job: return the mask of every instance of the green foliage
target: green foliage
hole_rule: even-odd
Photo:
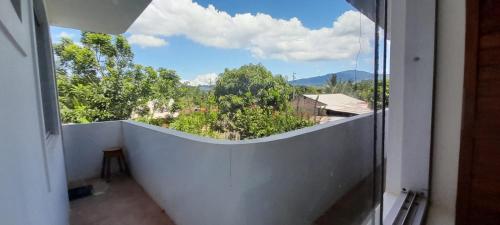
[[[268,110],[258,107],[254,107],[252,108],[246,108],[241,111],[238,111],[235,116],[234,124],[242,138],[254,138],[265,137],[274,134],[281,133],[313,125],[313,123],[295,116],[291,111],[278,111]]]
[[[290,109],[290,101],[293,93],[293,89],[283,77],[279,75],[275,76],[262,65],[257,65],[249,64],[233,70],[226,69],[219,77],[214,90],[214,95],[219,111],[217,128],[222,132],[231,134],[242,139],[263,137],[274,134],[296,129],[310,125],[308,122],[294,116]]]
[[[193,113],[179,116],[174,122],[170,124],[170,128],[189,133],[194,134],[216,138],[220,138],[223,136],[211,127],[214,125],[217,119],[217,113],[215,112],[204,113],[200,112],[195,112]]]
[[[270,107],[274,110],[283,110],[287,108],[293,89],[282,76],[275,76],[263,66],[259,64],[257,65],[249,64],[236,69],[227,69],[220,75],[213,92],[222,113],[231,113],[251,106]]]
[[[331,79],[327,86],[324,87],[323,93],[340,93],[360,99],[369,103],[369,107],[373,109],[374,97],[374,80],[366,80],[355,83],[351,81],[343,82],[337,82],[336,79]],[[382,94],[383,86],[382,81],[378,81],[378,90],[377,109],[381,109],[382,105]],[[390,80],[387,80],[386,93],[386,105],[388,104],[389,94],[389,88]]]
[[[180,84],[180,79],[174,71],[161,68],[157,71],[152,68],[133,64],[133,54],[127,40],[122,35],[114,36],[97,33],[83,32],[81,38],[82,45],[78,45],[68,38],[64,38],[53,47],[58,60],[57,79],[62,120],[66,123],[84,123],[98,121],[129,119],[133,111],[138,110],[140,115],[149,113],[145,106],[150,100],[155,100],[154,109],[165,109],[170,99],[176,96],[176,90]]]
[[[256,138],[284,132],[312,125],[312,123],[295,116],[291,109],[290,102],[294,90],[282,76],[273,74],[262,65],[247,64],[237,69],[226,69],[219,77],[213,91],[203,91],[198,87],[191,87],[180,82],[180,78],[175,71],[163,68],[155,69],[133,63],[133,53],[125,37],[97,33],[83,32],[81,38],[81,45],[74,43],[71,39],[63,38],[54,48],[58,63],[57,68],[57,81],[62,120],[66,123],[85,123],[98,121],[130,119],[132,113],[137,116],[135,120],[159,126],[167,126],[182,131],[209,137],[239,139]],[[178,118],[154,118],[154,112],[182,112]]]
[[[332,76],[330,77],[328,85],[331,86],[336,86],[338,82],[337,81],[337,74],[332,74]]]
[[[177,92],[181,85],[180,81],[180,77],[178,76],[174,70],[170,70],[159,67],[157,76],[153,76],[151,87],[152,89],[152,94],[148,96],[150,100],[154,102],[154,111],[172,111],[173,108],[169,108],[171,100],[177,100],[178,96]]]
[[[321,94],[323,93],[323,89],[322,87],[308,86],[294,86],[295,94],[295,95],[312,94]]]
[[[246,139],[263,137],[312,125],[312,123],[295,116],[291,109],[290,102],[293,89],[282,76],[275,76],[263,66],[249,64],[236,69],[227,69],[220,76],[213,91],[204,92],[196,88],[185,88],[183,98],[180,102],[183,106],[189,108],[193,105],[199,107],[200,112],[188,112],[182,115],[173,122],[170,127],[181,131],[210,137],[234,139]]]
[[[367,81],[363,81],[356,83],[353,87],[354,95],[360,99],[361,99],[369,103],[370,108],[373,108],[374,98],[374,82],[371,80]],[[382,107],[382,97],[383,85],[381,81],[379,81],[378,84],[377,88],[378,90],[377,109],[381,109]],[[387,80],[386,93],[385,91],[386,101],[386,106],[388,106],[389,98],[389,88],[390,80]]]
[[[209,103],[209,95],[213,96],[213,92],[206,92],[202,91],[199,87],[195,87],[186,85],[182,85],[179,89],[177,93],[178,97],[179,95],[178,101],[174,104],[175,109],[180,110],[190,110],[197,107],[209,107],[210,104],[215,104],[213,101]]]
[[[138,117],[134,119],[136,121],[153,125],[158,126],[163,126],[168,123],[167,119],[163,118],[159,118],[143,117]]]

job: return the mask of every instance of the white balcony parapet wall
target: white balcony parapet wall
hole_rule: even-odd
[[[122,146],[122,134],[121,129],[122,121],[111,121],[109,122],[103,122],[84,124],[63,125],[63,140],[66,164],[66,171],[69,183],[95,177],[99,177],[103,155],[102,150],[111,147]],[[116,164],[114,161],[112,165]]]
[[[236,141],[218,140],[196,136],[173,130],[131,121],[121,121],[63,126],[69,181],[98,176],[103,148],[119,145],[123,146],[127,155],[133,177],[160,206],[164,208],[177,225],[272,225],[276,224],[299,225],[310,224],[343,195],[372,172],[373,124],[372,115],[362,115],[260,139]]]

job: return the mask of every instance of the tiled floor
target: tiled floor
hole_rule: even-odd
[[[70,203],[71,207],[70,222],[71,225],[174,225],[171,219],[163,211],[144,191],[133,179],[121,176],[119,177],[113,177],[110,183],[106,183],[98,180],[91,181],[95,189],[98,194],[96,195],[75,200]]]

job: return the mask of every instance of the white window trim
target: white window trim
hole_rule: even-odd
[[[54,133],[50,132],[47,132],[45,125],[45,121],[43,109],[43,101],[41,91],[41,84],[39,68],[38,51],[36,36],[35,11],[38,15],[38,19],[47,24],[48,19],[45,13],[44,5],[43,1],[41,1],[34,3],[30,1],[25,2],[29,2],[28,6],[29,18],[26,19],[30,24],[30,29],[31,35],[26,35],[31,38],[32,56],[34,68],[35,80],[35,87],[38,91],[37,100],[38,115],[40,124],[40,130],[44,161],[44,168],[46,175],[46,179],[48,192],[52,191],[49,164],[49,157],[57,147],[59,145],[61,138],[61,126],[58,107],[56,86],[54,87],[55,95],[55,107],[57,126],[55,126],[56,131]],[[52,57],[49,60],[51,64],[50,67],[51,75],[55,76],[55,69],[53,54],[48,54]],[[51,43],[48,43],[48,49],[52,49]],[[50,31],[48,31],[49,39],[50,41]],[[54,82],[56,82],[54,78]]]
[[[436,0],[425,0],[419,1],[403,0],[401,1],[390,1],[391,60],[390,65],[391,80],[390,84],[391,96],[389,100],[389,110],[386,152],[387,161],[386,168],[386,194],[403,196],[410,191],[420,194],[424,199],[424,208],[427,204],[430,190],[430,166],[432,139],[432,133],[435,63]],[[389,217],[395,218],[393,212],[385,218],[384,224],[393,224]],[[423,218],[416,218],[421,223]],[[397,208],[401,205],[393,204]]]

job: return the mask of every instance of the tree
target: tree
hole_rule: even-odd
[[[370,108],[374,109],[374,81],[372,80],[368,80],[366,81],[362,81],[355,84],[354,87],[356,97],[369,103]],[[382,98],[383,85],[381,81],[379,81],[377,86],[378,90],[377,107],[377,109],[381,109],[382,105]],[[385,93],[386,101],[386,106],[388,106],[389,100],[389,92],[390,80],[388,79]]]
[[[286,132],[313,125],[314,123],[296,116],[291,110],[281,111],[276,111],[258,107],[250,107],[237,112],[235,116],[234,123],[238,133],[242,139],[265,137],[274,134]]]
[[[339,82],[330,80],[330,81],[324,88],[324,93],[340,93],[360,99],[369,103],[369,107],[373,109],[374,97],[374,80],[366,80],[357,82],[347,81],[343,81]],[[382,95],[383,85],[380,80],[378,83],[378,91],[377,108],[381,110],[382,104]],[[389,94],[389,86],[390,80],[387,80],[386,93],[386,101],[387,99],[386,105],[388,104]]]
[[[216,127],[224,133],[235,133],[242,139],[249,138],[253,138],[266,136],[295,129],[309,125],[308,122],[294,116],[291,110],[290,102],[293,91],[293,89],[283,76],[277,75],[275,76],[263,66],[259,64],[255,65],[249,64],[236,69],[226,69],[224,73],[220,74],[214,89],[214,95],[219,111],[219,116]],[[285,124],[284,121],[290,121]]]
[[[332,74],[332,76],[330,77],[328,85],[332,86],[332,87],[337,85],[337,74]]]
[[[323,89],[322,87],[308,86],[294,86],[295,92],[297,95],[310,94],[321,94],[323,93]]]
[[[236,69],[226,69],[219,77],[214,89],[214,93],[220,110],[224,113],[228,113],[235,112],[244,108],[252,106],[257,106],[265,108],[269,107],[275,110],[284,110],[287,106],[293,91],[292,87],[288,83],[283,76],[279,75],[275,76],[263,66],[259,64],[255,65],[249,64]]]
[[[171,128],[196,134],[218,138],[225,137],[241,139],[262,137],[311,125],[312,123],[295,116],[291,109],[290,102],[293,89],[281,75],[274,75],[262,65],[247,64],[237,69],[227,69],[220,75],[214,90],[203,91],[198,87],[191,87],[180,82],[180,78],[175,71],[164,68],[157,69],[133,63],[133,56],[130,46],[124,37],[88,32],[82,32],[81,44],[74,43],[71,39],[64,38],[54,47],[57,60],[57,80],[62,118],[63,122],[80,123],[99,121],[129,119],[132,113],[140,115],[136,120],[162,126],[167,125],[169,121],[152,117],[156,111],[185,111],[179,117],[170,123]]]
[[[158,76],[155,76],[155,79],[153,79],[152,89],[152,95],[150,95],[150,100],[154,102],[154,111],[172,111],[173,109],[172,103],[179,98],[178,93],[181,83],[180,82],[180,78],[174,70],[170,70],[163,68],[158,68]]]
[[[145,67],[133,63],[133,54],[126,38],[120,35],[114,36],[99,33],[83,32],[81,36],[81,45],[74,43],[70,38],[64,38],[54,47],[57,60],[57,81],[59,89],[59,95],[62,118],[63,122],[83,123],[97,121],[129,119],[134,109],[144,114],[147,111],[145,105],[153,99],[158,101],[158,108],[164,108],[169,99],[175,96],[175,89],[180,83],[180,79],[174,71],[160,68],[157,72],[151,67]]]
[[[291,109],[290,101],[293,89],[282,76],[273,74],[260,64],[248,64],[236,69],[227,69],[219,76],[213,91],[200,92],[199,88],[186,88],[188,94],[184,95],[184,99],[179,102],[184,103],[187,99],[200,107],[200,111],[183,114],[171,124],[172,128],[191,133],[218,138],[239,139],[257,138],[288,131],[311,125],[313,123],[295,116]],[[190,96],[194,94],[199,97]]]
[[[213,127],[217,119],[217,112],[208,112],[204,113],[200,112],[194,112],[186,115],[182,115],[178,118],[172,123],[170,124],[170,128],[194,134],[216,138],[222,138],[222,134],[215,130]]]

